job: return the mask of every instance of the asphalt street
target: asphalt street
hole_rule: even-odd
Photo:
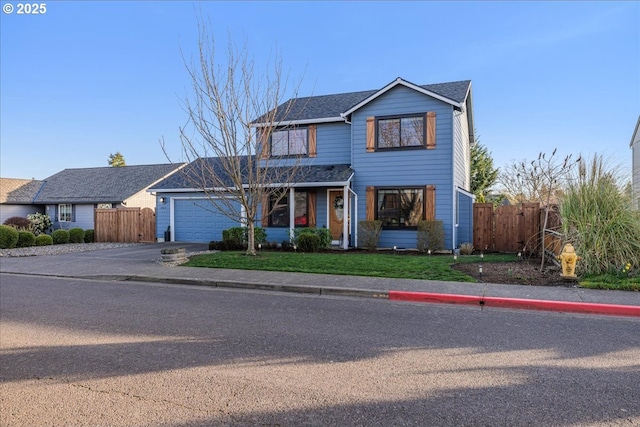
[[[368,298],[350,298],[294,293],[265,292],[167,284],[59,278],[4,273],[0,275],[0,419],[2,426],[98,426],[316,425],[525,426],[640,426],[640,319],[516,310],[481,310],[464,306],[402,303]]]

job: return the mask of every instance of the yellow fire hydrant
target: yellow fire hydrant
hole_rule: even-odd
[[[574,248],[572,244],[568,243],[563,247],[562,253],[557,257],[561,261],[562,265],[562,272],[561,276],[566,279],[576,279],[577,277],[575,274],[575,269],[577,261],[581,259],[576,253]]]

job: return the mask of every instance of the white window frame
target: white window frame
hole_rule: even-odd
[[[73,220],[73,208],[72,204],[59,204],[58,207],[58,222],[72,222]],[[63,219],[63,214],[64,212],[65,219]],[[69,219],[67,219],[66,220],[67,214]],[[67,208],[68,206],[68,210],[67,212]]]

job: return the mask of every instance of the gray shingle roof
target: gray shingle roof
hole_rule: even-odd
[[[72,169],[66,169],[45,179],[44,183],[35,200],[36,203],[120,203],[136,193],[146,188],[175,170],[183,164],[158,164],[117,167],[107,167]]]
[[[154,185],[151,189],[153,191],[159,191],[173,189],[203,188],[202,182],[206,183],[206,188],[214,188],[224,186],[233,186],[233,182],[229,175],[225,172],[222,161],[217,157],[209,157],[207,158],[199,158],[190,163],[179,171]],[[248,171],[248,156],[240,156],[240,166],[242,170]],[[211,178],[211,171],[215,171],[218,177],[221,182],[214,182]]]
[[[178,172],[161,181],[152,187],[152,191],[192,189],[208,188],[233,187],[233,182],[224,171],[223,162],[217,157],[197,159]],[[297,186],[304,186],[304,184],[321,183],[345,183],[354,172],[349,165],[324,165],[310,166],[304,165],[299,167],[269,167],[269,171],[274,174],[274,178],[268,179],[274,183],[282,183],[287,180],[291,172],[295,172],[293,179]],[[248,184],[246,177],[249,167],[248,156],[240,157],[242,170],[245,170],[243,184]],[[210,170],[214,170],[224,185],[210,179]]]
[[[32,204],[35,197],[43,182],[39,180],[22,179],[0,178],[0,203],[13,204]]]
[[[378,92],[380,89],[365,91],[306,97],[291,99],[285,102],[278,107],[278,113],[275,121],[297,121],[328,118],[339,118],[340,114],[346,112],[352,107]],[[464,102],[468,92],[471,81],[468,80],[461,81],[422,85],[420,87],[458,103]],[[254,121],[259,123],[265,117],[263,116]]]

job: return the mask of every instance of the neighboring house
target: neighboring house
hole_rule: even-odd
[[[27,217],[27,215],[35,213],[44,213],[44,207],[35,205],[33,201],[43,182],[38,180],[22,179],[0,178],[0,224],[4,223],[8,218],[17,216],[20,217]]]
[[[632,151],[632,190],[634,206],[638,209],[640,209],[640,116],[639,116],[630,144]]]
[[[453,249],[463,243],[472,241],[472,212],[473,196],[470,192],[470,147],[474,139],[471,81],[463,81],[419,86],[399,78],[380,89],[295,99],[292,108],[278,108],[289,115],[277,118],[278,123],[288,128],[275,129],[268,146],[271,159],[282,159],[278,167],[286,167],[288,138],[297,138],[296,150],[301,150],[304,157],[305,172],[289,191],[288,197],[271,207],[275,210],[262,222],[269,241],[288,241],[294,228],[307,226],[326,227],[330,229],[334,243],[345,247],[357,245],[357,225],[359,221],[376,219],[384,222],[379,247],[415,248],[417,244],[417,224],[419,220],[432,219],[443,221],[446,248]],[[156,221],[158,239],[169,226],[174,241],[202,241],[221,240],[221,230],[241,224],[242,211],[235,222],[217,212],[199,189],[189,186],[188,181],[176,175],[149,188],[157,193]],[[198,162],[209,162],[215,166],[217,159],[198,159],[183,170],[198,169]],[[257,128],[261,126],[258,118],[253,125]]]
[[[154,209],[156,205],[155,195],[148,193],[147,189],[154,184],[170,175],[184,165],[165,164],[116,167],[107,167],[66,169],[45,179],[39,191],[33,201],[34,205],[44,205],[44,211],[49,214],[54,224],[53,229],[62,228],[68,229],[74,227],[89,229],[94,229],[94,209],[101,208],[107,209],[121,207],[148,207]]]

